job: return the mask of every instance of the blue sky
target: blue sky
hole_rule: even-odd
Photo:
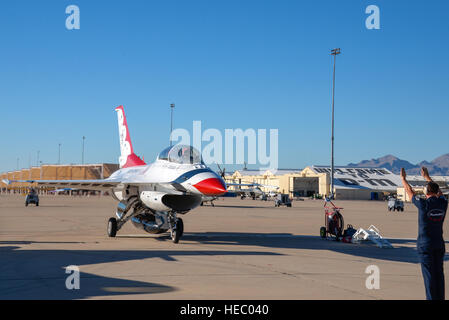
[[[134,1],[21,1],[0,3],[1,118],[0,171],[15,170],[18,157],[20,168],[35,164],[38,149],[43,163],[56,163],[58,159],[58,144],[62,143],[62,163],[81,163],[82,135],[86,136],[85,162],[117,162],[119,151],[115,106],[125,105],[135,151],[150,161],[168,144],[170,103],[176,103],[175,127],[191,129],[193,120],[201,120],[204,128],[279,129],[279,167],[300,168],[312,164],[325,164],[330,162],[330,120],[332,65],[330,49],[340,46],[342,53],[337,59],[336,115],[336,164],[340,165],[390,154],[414,162],[429,160],[449,151],[449,1],[359,1],[242,0]],[[79,6],[81,13],[81,30],[67,30],[65,8],[72,4]],[[365,8],[372,3],[380,8],[380,30],[365,29]]]

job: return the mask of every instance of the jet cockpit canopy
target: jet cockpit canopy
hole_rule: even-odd
[[[160,152],[158,156],[158,160],[163,160],[179,164],[203,164],[203,161],[200,152],[192,146],[178,144],[178,145],[171,146],[167,148]]]

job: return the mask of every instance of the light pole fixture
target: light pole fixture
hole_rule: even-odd
[[[340,48],[336,48],[331,50],[331,55],[335,56],[334,57],[333,72],[333,78],[332,99],[332,117],[331,148],[331,187],[330,198],[334,200],[334,146],[334,108],[335,86],[335,72],[336,60],[336,56],[341,53],[341,49]]]
[[[82,138],[83,142],[82,143],[82,164],[84,164],[84,153],[85,141],[86,137],[84,135]]]
[[[170,146],[172,146],[171,133],[172,135],[173,127],[173,113],[175,106],[175,104],[171,104],[170,106],[171,110],[171,119],[170,130],[170,134],[169,138]]]
[[[59,143],[58,148],[59,146],[58,151],[58,165],[60,165],[61,161],[61,143]]]

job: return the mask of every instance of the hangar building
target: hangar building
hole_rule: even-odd
[[[285,169],[260,171],[260,170],[239,170],[226,176],[227,182],[238,183],[256,183],[278,187],[277,192],[286,193],[293,197],[309,197],[314,195],[329,196],[331,188],[330,177],[331,169],[327,166],[309,166],[303,169]],[[384,168],[367,168],[335,167],[334,172],[334,191],[336,199],[343,200],[382,200],[385,195],[398,193],[399,198],[403,194],[403,190],[400,176]],[[419,191],[425,183],[423,178],[419,176],[409,176],[409,181],[413,187]],[[444,189],[449,182],[449,177],[433,177]],[[274,189],[272,188],[265,188],[261,188],[265,193]]]
[[[0,174],[0,193],[27,193],[30,186],[30,183],[15,183],[7,186],[2,180],[86,180],[107,178],[115,171],[119,169],[119,164],[113,164],[103,163],[101,164],[69,165],[43,165],[40,167],[30,167],[32,168],[8,172]],[[47,191],[45,188],[38,188],[40,193]]]

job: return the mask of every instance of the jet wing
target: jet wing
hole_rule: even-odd
[[[109,190],[116,187],[125,186],[132,186],[151,185],[155,184],[167,187],[171,187],[177,190],[176,183],[172,182],[155,182],[153,183],[145,181],[131,181],[111,179],[82,180],[9,180],[5,179],[2,180],[5,184],[10,185],[14,183],[28,183],[37,185],[39,187],[69,188],[81,190],[93,190],[104,191]]]
[[[257,184],[249,184],[233,183],[226,183],[227,186],[249,186],[254,187],[252,186],[257,186]]]
[[[72,188],[86,190],[107,190],[115,187],[121,183],[118,181],[104,179],[102,180],[2,180],[5,184],[10,185],[14,183],[26,183],[35,184],[38,186],[46,187],[65,188]]]
[[[228,192],[240,195],[251,193],[248,191],[239,189],[237,190],[229,190]]]
[[[79,189],[71,188],[59,188],[61,189],[57,189],[49,191],[47,192],[53,193],[57,193],[65,191],[70,191],[77,190]]]
[[[234,183],[226,183],[227,186],[236,186],[243,187],[241,186],[256,187],[261,187],[270,188],[279,189],[279,187],[277,186],[270,185],[266,185],[255,183],[250,184]]]

